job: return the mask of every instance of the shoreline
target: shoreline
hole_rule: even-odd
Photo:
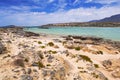
[[[101,37],[100,36],[99,37],[94,35],[93,36],[91,35],[91,36],[90,35],[78,35],[78,34],[74,34],[72,35],[72,34],[59,34],[59,33],[58,34],[54,34],[54,33],[42,33],[42,32],[34,32],[34,33],[38,33],[38,34],[46,34],[46,35],[67,36],[71,35],[71,36],[83,36],[83,37],[93,37],[94,38],[95,37],[95,38],[103,38],[104,40],[118,41],[119,42],[120,40],[119,39],[117,40],[117,39],[110,39],[110,38],[106,38],[104,37],[104,38],[102,36]],[[39,29],[39,27],[35,27]],[[95,28],[99,28],[99,27],[95,27]],[[40,29],[44,29],[44,28],[40,28]],[[54,27],[51,27],[51,28],[54,28]],[[55,27],[55,28],[58,28],[58,27]],[[85,28],[85,27],[82,27],[82,28]],[[104,27],[101,27],[101,28],[104,28]],[[105,27],[105,28],[108,28],[108,27]],[[33,31],[30,31],[30,32],[33,32]],[[70,28],[69,26],[68,28]],[[49,28],[47,28],[48,30]],[[119,28],[119,27],[116,27]],[[27,31],[27,30],[24,30]],[[109,27],[109,28],[111,28]],[[67,27],[66,28],[67,28]],[[90,28],[90,27],[89,27]],[[27,29],[27,28],[26,28]],[[28,28],[29,29],[29,28]],[[29,30],[28,30],[29,31]]]

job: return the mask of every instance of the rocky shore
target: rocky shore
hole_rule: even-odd
[[[56,27],[56,26],[59,27],[64,27],[68,26],[71,27],[69,26],[73,27],[71,26],[82,27],[120,27],[120,22],[72,22],[68,23],[59,23],[49,24],[43,25],[39,28],[43,28]]]
[[[34,33],[30,32],[26,32],[21,28],[17,27],[19,28],[0,28],[0,80],[120,80],[120,42],[113,41],[109,40],[105,40],[101,38],[88,37],[80,36],[55,36],[39,34]]]

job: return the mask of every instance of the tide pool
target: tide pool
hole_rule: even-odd
[[[107,39],[115,40],[116,41],[120,41],[120,28],[118,27],[113,28],[111,27],[52,27],[48,29],[36,28],[26,28],[23,30],[37,33],[54,34],[57,35],[70,35],[85,36],[90,36],[99,37]]]

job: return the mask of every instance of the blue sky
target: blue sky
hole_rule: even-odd
[[[81,22],[88,21],[96,19],[103,19],[101,18],[112,16],[110,15],[120,14],[120,0],[0,0],[0,23],[1,27],[3,25],[26,25],[30,26],[35,25],[41,25],[51,23],[55,23],[72,22]]]

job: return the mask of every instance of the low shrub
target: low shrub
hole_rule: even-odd
[[[102,51],[98,51],[95,53],[99,54],[103,54],[103,52]]]
[[[88,56],[84,55],[79,55],[82,59],[88,62],[91,62],[92,64],[92,61]]]
[[[79,51],[80,49],[80,47],[75,47],[75,50]]]
[[[58,52],[56,51],[49,50],[48,52],[51,54],[52,52],[52,54],[56,54]]]
[[[25,58],[24,60],[25,62],[29,62],[28,58]]]
[[[37,64],[38,64],[39,69],[42,68],[44,68],[45,67],[42,62],[39,61]]]
[[[52,66],[49,64],[47,64],[47,66]]]
[[[96,68],[99,68],[99,65],[98,64],[94,64],[95,69]]]
[[[45,46],[40,46],[41,48],[45,48]]]
[[[53,46],[54,46],[54,43],[52,42],[50,42],[46,45]]]
[[[38,41],[38,44],[42,44],[42,42],[40,41]]]

